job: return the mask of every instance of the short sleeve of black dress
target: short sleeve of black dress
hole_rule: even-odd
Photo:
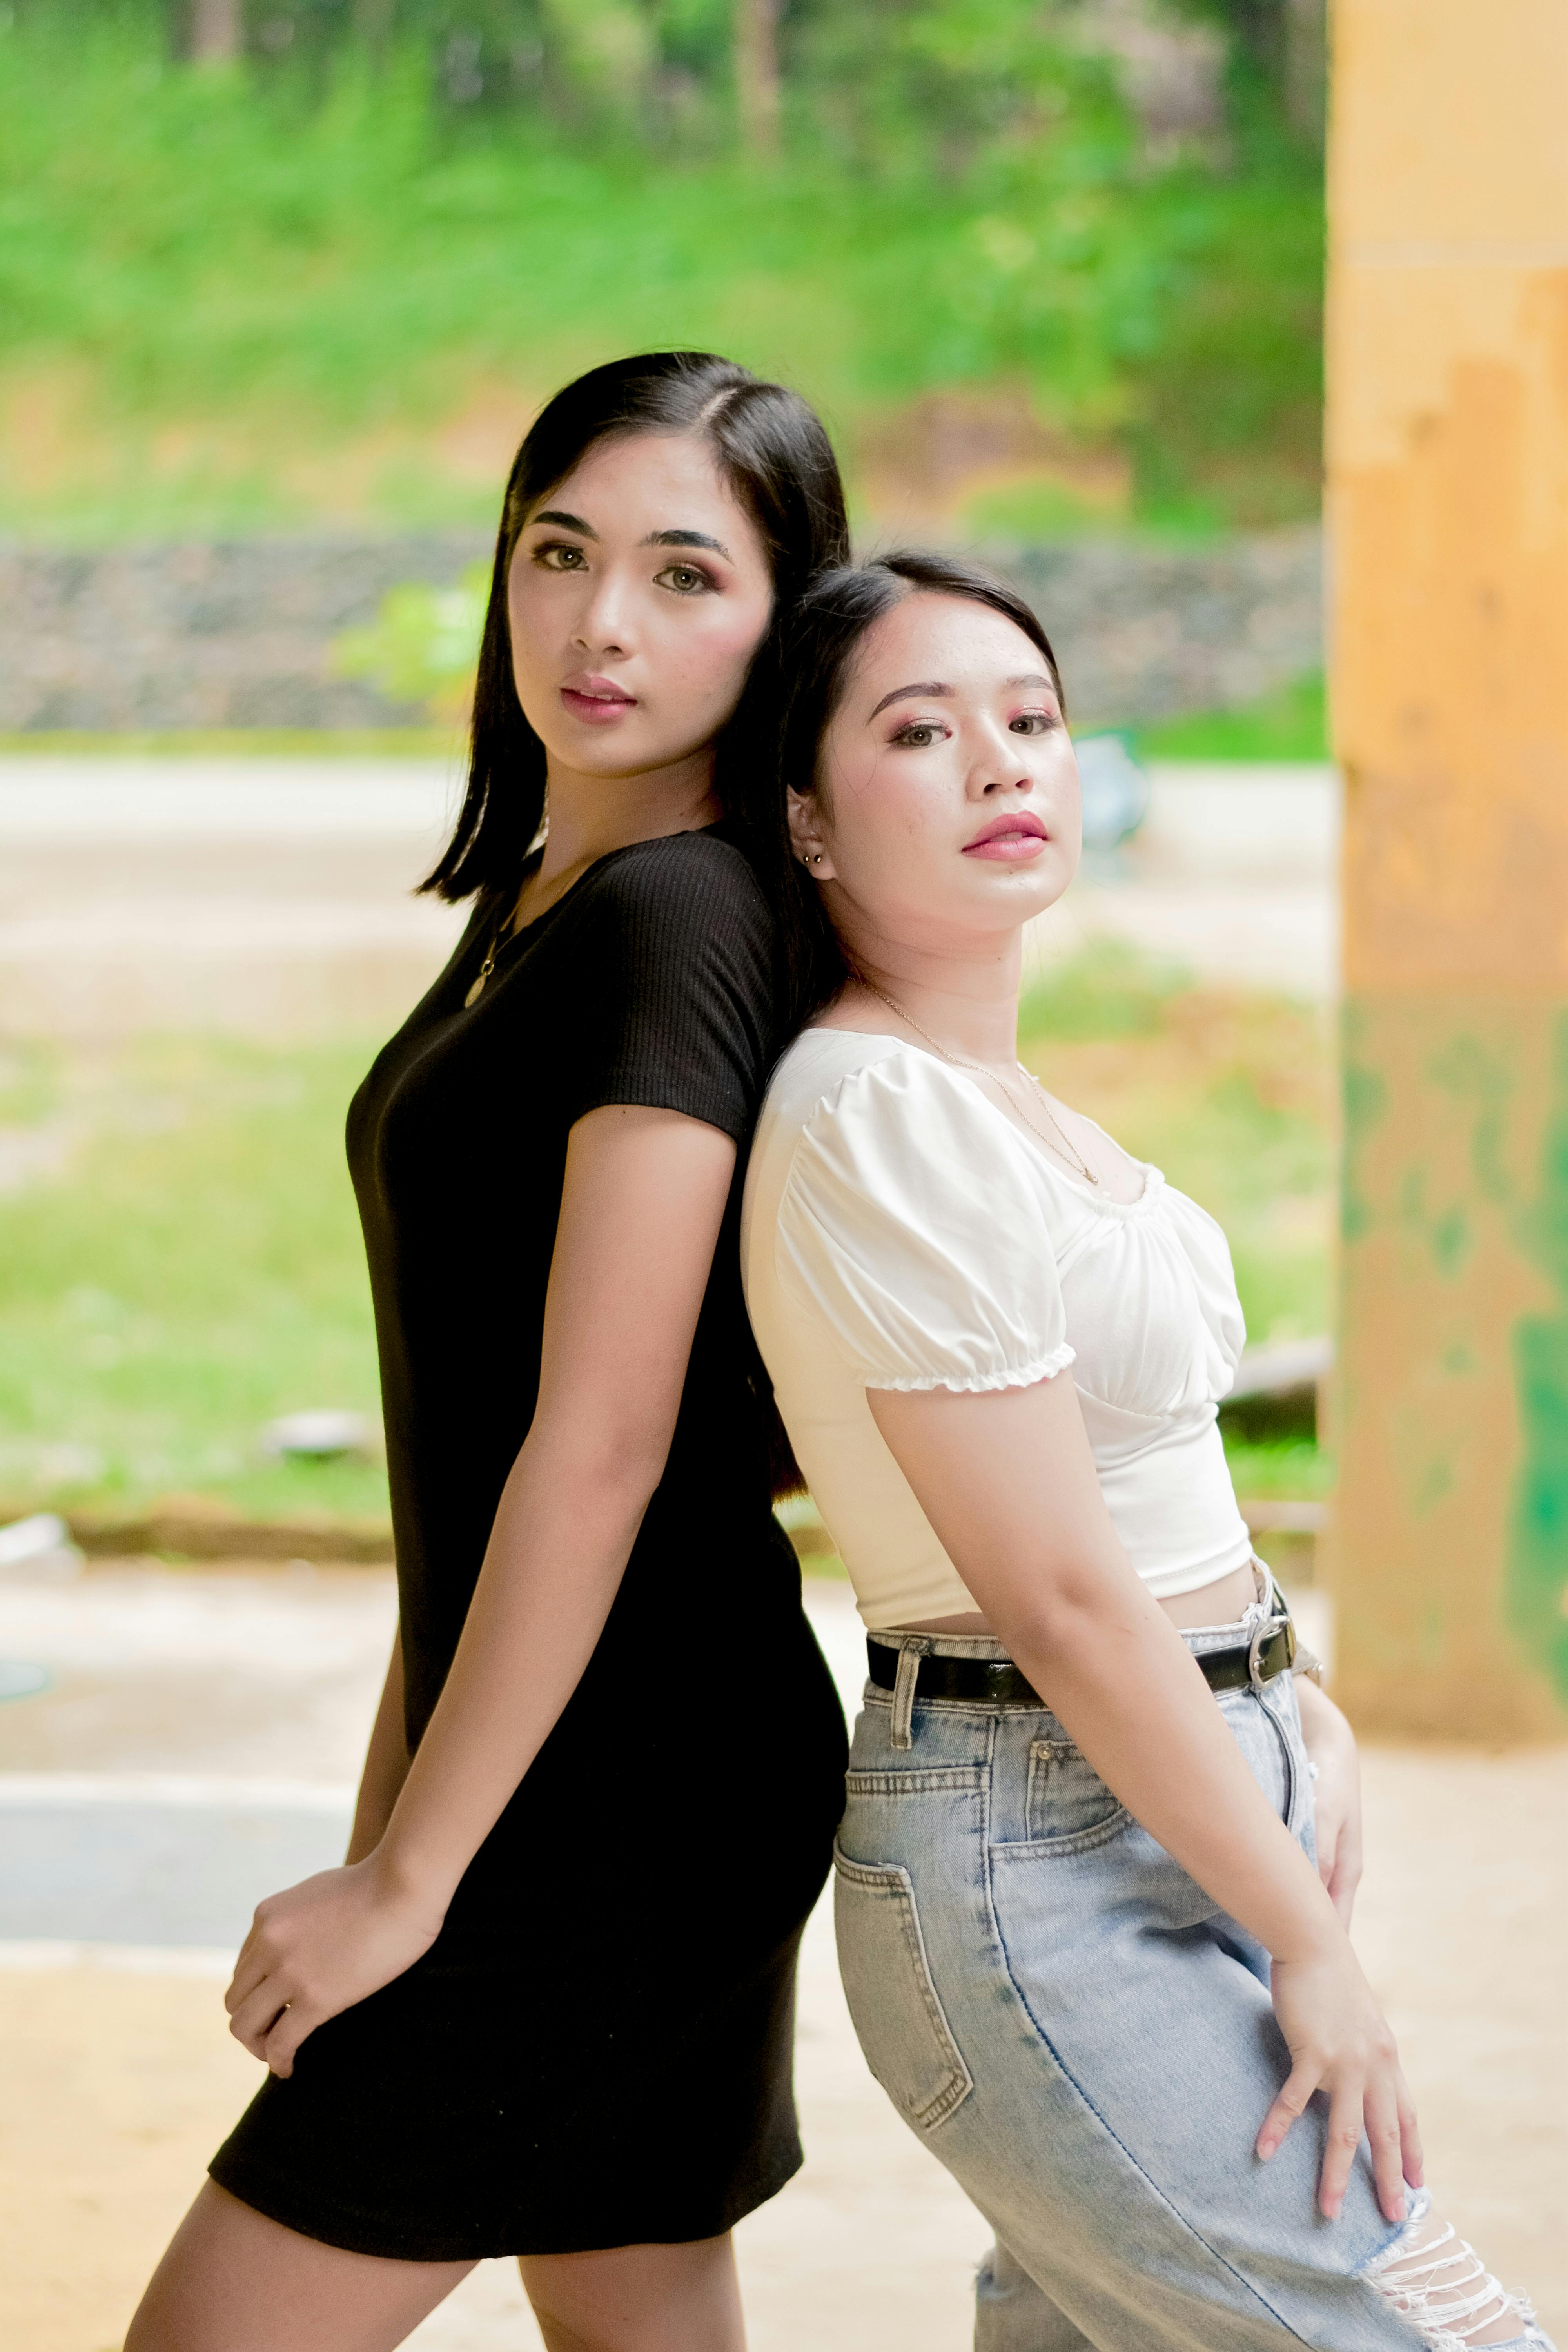
[[[843,1717],[803,1612],[797,1561],[770,1510],[766,1398],[740,1290],[738,1225],[746,1148],[773,1055],[773,930],[763,894],[739,845],[713,828],[613,852],[539,919],[501,945],[485,989],[468,1001],[496,928],[481,911],[432,990],[374,1062],[350,1110],[349,1156],[364,1232],[380,1363],[411,1747],[420,1740],[453,1658],[504,1483],[534,1416],[544,1307],[572,1126],[612,1103],[668,1108],[720,1129],[741,1147],[663,1475],[647,1509],[605,1629],[579,1685],[462,1883],[431,1952],[403,1977],[310,2035],[287,2084],[269,2080],[211,2168],[222,2187],[290,2228],[354,2251],[426,2261],[552,2252],[712,2236],[774,2191],[801,2160],[789,2079],[795,1946],[826,1873],[842,1797]]]
[[[674,1110],[718,1128],[740,1143],[752,1132],[773,1056],[773,924],[760,885],[735,845],[706,832],[646,843],[605,861],[584,901],[575,954],[582,959],[581,1066],[575,1076],[563,1072],[563,1102],[575,1118],[604,1105],[625,1104]]]

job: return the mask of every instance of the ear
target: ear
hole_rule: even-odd
[[[802,864],[809,879],[818,882],[835,878],[835,870],[822,833],[821,814],[816,795],[801,793],[791,787],[786,793],[787,820],[793,853]]]

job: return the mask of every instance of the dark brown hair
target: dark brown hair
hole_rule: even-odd
[[[777,641],[780,625],[814,572],[848,561],[848,534],[842,485],[826,430],[800,396],[721,357],[703,352],[667,352],[635,355],[593,369],[555,394],[533,423],[519,451],[507,483],[479,660],[466,794],[446,850],[421,887],[449,900],[514,888],[543,814],[546,762],[543,746],[523,715],[515,689],[508,609],[509,572],[521,530],[537,504],[599,443],[647,432],[696,434],[706,439],[726,481],[751,517],[768,553],[774,593],[773,621],[752,665],[740,705],[716,745],[715,788],[725,813],[744,819],[737,783],[773,740],[778,678]],[[770,827],[758,863],[765,887],[777,886],[777,854]]]

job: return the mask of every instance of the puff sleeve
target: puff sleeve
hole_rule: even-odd
[[[859,1382],[871,1389],[984,1391],[1034,1384],[1073,1360],[1054,1250],[1027,1145],[962,1075],[912,1050],[857,1071],[825,1097],[801,1131],[781,1202],[775,1247],[779,1282],[798,1307],[820,1319]]]

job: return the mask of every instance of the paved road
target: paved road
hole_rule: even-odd
[[[453,807],[457,779],[448,765],[429,761],[102,760],[0,757],[0,1025],[6,1033],[93,1037],[152,1027],[219,1026],[269,1037],[378,1028],[398,1019],[446,959],[463,916],[410,890],[433,857]],[[1335,989],[1338,789],[1331,769],[1163,764],[1153,768],[1151,812],[1136,842],[1087,873],[1038,929],[1037,953],[1062,954],[1090,935],[1110,931],[1215,978],[1321,997]]]

